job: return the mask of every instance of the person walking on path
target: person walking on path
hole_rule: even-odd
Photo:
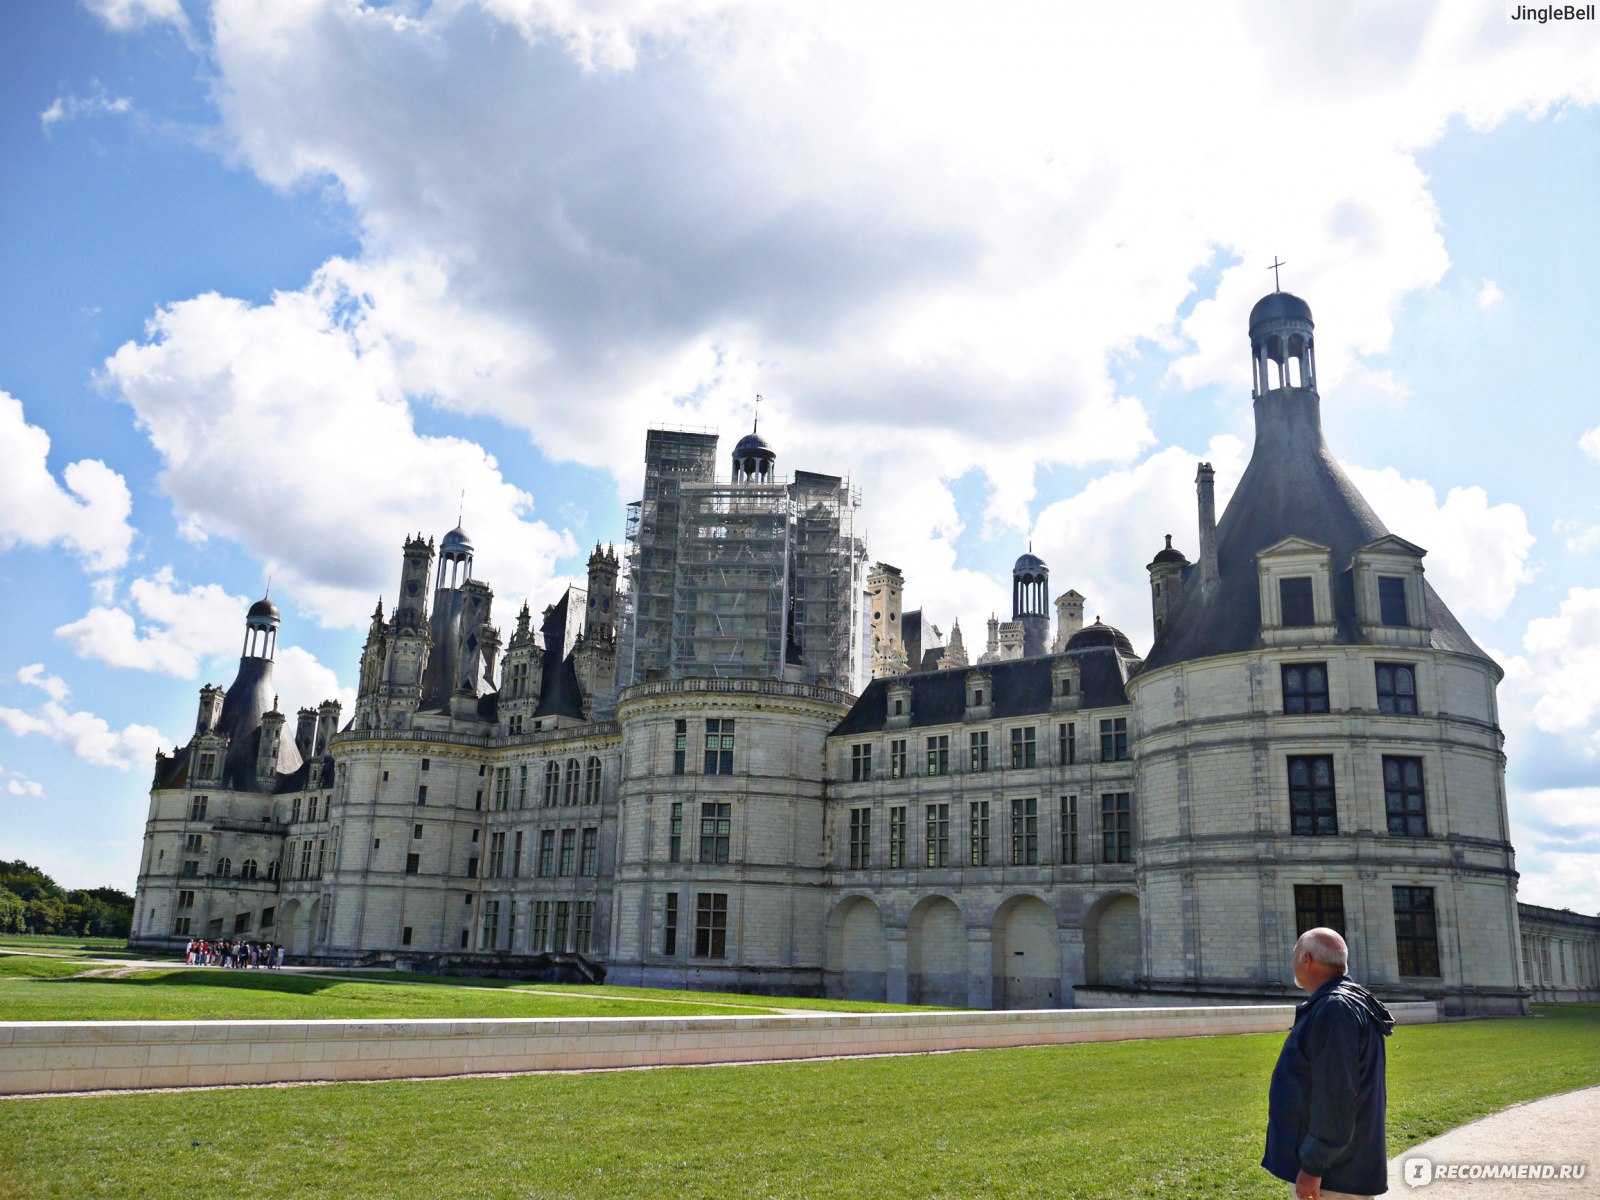
[[[1341,1200],[1345,1197],[1371,1197],[1387,1191],[1385,1040],[1393,1030],[1394,1018],[1379,1000],[1347,976],[1348,948],[1339,932],[1317,927],[1302,934],[1294,948],[1293,971],[1296,984],[1311,995],[1300,1005],[1273,1072],[1269,1092],[1269,1115],[1263,1168],[1292,1185],[1295,1200]]]

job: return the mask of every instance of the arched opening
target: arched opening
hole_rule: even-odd
[[[301,931],[301,940],[291,944],[292,951],[298,954],[305,954],[310,951],[318,935],[324,932],[321,927],[322,919],[322,902],[319,898],[312,903]]]
[[[853,1000],[884,1001],[887,994],[887,946],[881,914],[876,904],[863,896],[846,898],[831,913],[826,928],[825,990],[830,997]]]
[[[960,1007],[968,1002],[966,933],[961,911],[946,897],[934,896],[922,900],[912,912],[907,928],[907,1001],[912,1004]]]
[[[306,924],[302,904],[297,898],[283,905],[278,914],[277,935],[276,942],[286,947],[289,953],[301,953],[305,935]]]
[[[1018,896],[1007,900],[996,913],[992,932],[993,978],[993,1003],[996,1008],[1017,1009],[1055,1008],[1063,1006],[1060,991],[1061,964],[1060,937],[1054,913],[1044,902],[1033,896]]]
[[[1138,900],[1133,894],[1119,893],[1100,899],[1086,916],[1084,930],[1087,983],[1105,986],[1132,986],[1141,970],[1142,955]]]

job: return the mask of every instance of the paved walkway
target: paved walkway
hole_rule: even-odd
[[[1389,1163],[1389,1199],[1394,1200],[1569,1200],[1580,1197],[1600,1197],[1600,1086],[1520,1104],[1450,1131],[1404,1152]],[[1431,1182],[1411,1184],[1406,1179],[1429,1175]],[[1515,1177],[1522,1164],[1529,1164],[1522,1178]],[[1559,1178],[1563,1165],[1568,1168],[1568,1179]],[[1552,1168],[1556,1178],[1539,1178]],[[1427,1171],[1414,1160],[1428,1160]],[[1582,1179],[1570,1178],[1575,1171],[1583,1171]],[[1451,1177],[1458,1170],[1468,1178]]]

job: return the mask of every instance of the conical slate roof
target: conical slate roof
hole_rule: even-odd
[[[1171,617],[1145,661],[1146,672],[1179,662],[1259,648],[1261,615],[1256,554],[1291,536],[1331,547],[1336,644],[1360,643],[1349,567],[1354,551],[1389,532],[1338,464],[1323,438],[1319,394],[1310,387],[1282,387],[1264,392],[1255,399],[1256,438],[1251,460],[1217,527],[1218,584],[1209,596],[1202,595],[1202,568],[1197,564],[1189,569]],[[1486,657],[1437,594],[1425,583],[1425,609],[1434,647]],[[1299,299],[1278,293],[1275,305]]]

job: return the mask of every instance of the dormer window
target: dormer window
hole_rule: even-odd
[[[982,706],[984,703],[984,692],[982,688],[974,689],[972,704],[975,706]]]
[[[1378,588],[1380,623],[1386,626],[1402,627],[1410,625],[1408,617],[1405,577],[1380,575],[1377,580]]]
[[[1280,624],[1286,627],[1302,627],[1316,624],[1312,580],[1311,576],[1292,576],[1278,579],[1281,617]]]

